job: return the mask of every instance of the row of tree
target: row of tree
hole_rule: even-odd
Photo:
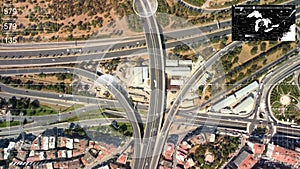
[[[27,115],[27,110],[38,110],[36,109],[40,108],[40,103],[37,99],[33,100],[32,100],[29,98],[21,98],[17,99],[14,95],[13,97],[7,100],[4,98],[0,98],[0,106],[2,109],[6,108],[10,111],[12,115],[20,115],[21,111],[23,114],[23,115]]]

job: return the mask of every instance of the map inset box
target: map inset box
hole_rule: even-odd
[[[257,40],[292,41],[296,41],[296,23],[295,25],[296,16],[295,18],[296,10],[294,5],[236,5],[232,7],[232,39],[235,41],[253,41]]]

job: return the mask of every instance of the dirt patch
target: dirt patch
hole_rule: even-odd
[[[18,9],[18,16],[16,20],[19,27],[16,31],[24,32],[25,29],[28,33],[18,35],[20,42],[35,41],[50,41],[65,40],[72,36],[72,38],[87,38],[97,32],[103,26],[110,24],[112,20],[117,20],[122,15],[124,15],[124,11],[121,10],[125,7],[120,3],[125,3],[124,0],[118,1],[106,1],[102,6],[94,0],[84,2],[76,0],[69,3],[67,3],[61,0],[37,0],[34,2],[24,2],[14,1],[12,5]],[[125,29],[119,27],[114,29],[119,31]],[[90,6],[91,10],[87,10],[87,6]],[[122,14],[115,11],[122,11]],[[83,25],[85,26],[82,28],[78,28]],[[49,27],[46,23],[50,23]]]
[[[212,153],[207,151],[205,154],[205,161],[211,163],[214,161],[214,157]]]

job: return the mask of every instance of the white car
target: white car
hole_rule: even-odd
[[[153,80],[154,84],[155,89],[157,86],[156,80]]]

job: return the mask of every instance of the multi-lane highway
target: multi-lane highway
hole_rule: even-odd
[[[144,25],[144,29],[147,46],[149,57],[149,67],[151,86],[150,98],[149,107],[146,124],[146,128],[141,147],[141,150],[134,150],[136,151],[140,151],[140,156],[136,157],[134,164],[134,168],[148,168],[147,166],[149,162],[153,155],[152,150],[153,144],[155,144],[157,133],[161,126],[164,114],[165,98],[166,93],[165,72],[165,52],[163,46],[162,33],[156,21],[155,16],[151,15],[152,11],[151,6],[149,1],[141,0],[134,2],[139,12],[143,13],[145,17],[141,17]]]
[[[53,57],[33,58],[28,58],[2,59],[0,63],[0,67],[17,67],[32,66],[55,65],[86,62],[87,61],[93,60],[93,61],[106,59],[110,59],[122,57],[136,56],[143,55],[147,55],[147,47],[140,47],[138,48],[128,49],[117,51],[97,53],[86,54],[82,54],[77,56]],[[179,45],[192,43],[197,42],[203,42],[210,38],[218,36],[222,36],[226,34],[231,34],[231,29],[227,29],[206,35],[204,34],[199,34],[195,36],[171,42],[167,42],[165,47],[170,48],[175,47]],[[11,53],[14,55],[16,54],[20,55],[24,55],[26,54],[25,50],[20,52],[16,51]],[[5,52],[0,54],[0,56],[5,56],[9,53]]]
[[[0,57],[12,57],[16,58],[28,56],[47,56],[51,57],[55,54],[57,59],[68,53],[72,54],[74,52],[68,52],[67,49],[76,49],[80,48],[82,51],[76,53],[83,53],[81,54],[77,54],[75,57],[91,55],[97,53],[98,58],[109,57],[102,53],[121,53],[115,56],[125,55],[145,53],[147,49],[143,46],[146,42],[141,35],[134,37],[124,37],[112,39],[95,40],[85,41],[79,41],[76,46],[74,42],[59,42],[61,43],[52,42],[54,43],[48,46],[52,47],[57,45],[59,46],[55,49],[47,47],[43,48],[34,48],[46,45],[43,43],[31,44],[27,44],[5,45],[7,50],[0,51]],[[206,33],[220,29],[221,30],[225,28],[230,28],[231,24],[231,20],[227,20],[219,23],[220,24],[215,23],[202,26],[195,26],[168,32],[164,33],[165,40],[175,40],[179,41],[183,38],[188,38],[192,36],[197,36],[202,35]],[[217,33],[210,37],[211,38],[221,36],[225,34],[230,34],[231,32],[223,32],[223,34],[217,34]],[[23,50],[12,50],[17,47],[26,48]],[[300,8],[297,8],[296,14],[300,14]],[[122,53],[116,50],[124,50],[128,52]],[[300,17],[300,15],[296,15],[297,21]],[[74,62],[81,59],[73,59],[72,62]],[[130,47],[134,47],[139,46],[140,47],[130,49]],[[168,47],[175,47],[172,44]],[[107,51],[111,49],[116,51]],[[3,45],[1,48],[4,49]],[[295,0],[291,2],[296,2]]]

